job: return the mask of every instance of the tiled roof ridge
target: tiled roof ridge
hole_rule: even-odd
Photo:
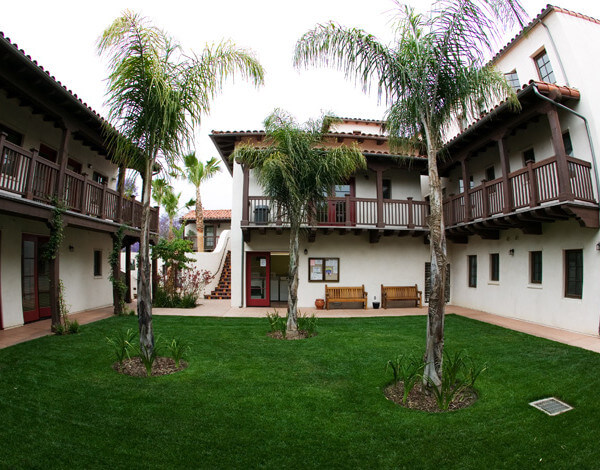
[[[60,81],[53,75],[29,55],[24,50],[19,48],[18,44],[11,41],[9,37],[5,36],[4,32],[0,30],[0,39],[4,41],[11,46],[32,64],[36,67],[58,86],[63,89],[86,109],[102,122],[106,121],[101,115],[86,103],[75,93]]]
[[[231,219],[231,209],[217,209],[213,210],[209,209],[204,209],[203,212],[205,220],[227,220]],[[189,212],[182,216],[182,219],[189,220],[196,220],[196,214],[194,209],[189,211]]]
[[[539,14],[534,18],[515,35],[510,41],[495,54],[489,62],[493,63],[509,49],[524,35],[528,32],[539,22],[549,14],[554,11],[585,20],[596,24],[600,24],[600,20],[597,19],[590,16],[575,12],[561,7],[555,6],[551,4],[547,4],[545,8],[541,10]]]
[[[359,130],[351,132],[328,132],[325,136],[338,136],[359,137],[363,137],[383,139],[388,139],[388,136],[381,134],[377,134],[365,133]],[[266,134],[265,130],[244,130],[232,131],[228,130],[222,131],[216,130],[212,130],[210,134],[219,135],[264,135]]]

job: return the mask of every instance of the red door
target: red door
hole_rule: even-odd
[[[346,196],[355,197],[355,181],[352,177],[347,183],[334,186],[333,197],[328,202],[328,223],[331,225],[345,225],[347,217],[347,207]],[[355,202],[351,201],[349,209],[350,224],[355,225],[356,221],[356,211]]]
[[[40,237],[32,235],[23,235],[22,250],[22,301],[24,322],[30,322],[51,316],[50,300],[49,263],[42,255],[48,241],[48,237]]]
[[[246,284],[246,302],[247,306],[270,306],[270,253],[266,252],[248,252],[246,262],[247,267]]]

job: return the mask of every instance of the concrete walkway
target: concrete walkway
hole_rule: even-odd
[[[588,335],[540,325],[520,320],[495,315],[480,311],[450,305],[446,307],[446,314],[454,314],[536,336],[600,353],[600,337],[595,335]],[[203,300],[202,304],[193,309],[169,309],[157,308],[153,309],[153,315],[197,316],[202,317],[252,318],[264,317],[267,313],[276,310],[283,316],[286,312],[286,308],[261,307],[245,308],[231,307],[229,300]],[[314,308],[300,308],[301,313],[309,315],[314,314],[320,318],[349,318],[427,315],[427,307],[417,308],[407,308],[371,309],[366,310],[355,309],[318,310]],[[50,319],[10,329],[0,331],[0,349],[19,343],[50,334]],[[71,316],[81,324],[85,324],[112,316],[112,306],[80,313]],[[130,306],[135,309],[135,304]]]

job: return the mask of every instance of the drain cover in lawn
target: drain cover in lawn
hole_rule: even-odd
[[[571,406],[553,397],[539,400],[529,403],[532,406],[542,411],[550,416],[555,416],[573,409]]]

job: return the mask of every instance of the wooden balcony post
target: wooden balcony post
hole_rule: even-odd
[[[38,158],[38,149],[31,149],[32,154],[26,176],[25,196],[27,200],[28,199],[32,200],[34,195],[33,192],[33,184],[35,176],[35,171],[37,164]]]
[[[559,118],[558,113],[555,106],[550,106],[546,114],[550,125],[553,148],[556,156],[557,172],[559,188],[559,201],[570,201],[574,199],[570,183],[569,171]]]
[[[407,228],[411,229],[415,227],[414,223],[413,208],[414,206],[413,201],[413,197],[407,197],[408,203],[408,221]]]
[[[67,125],[63,130],[62,140],[58,154],[58,158],[59,170],[57,181],[57,186],[55,190],[55,194],[59,200],[63,200],[65,195],[65,171],[67,167],[68,159],[68,150],[69,142],[71,135],[71,130]]]
[[[106,202],[107,186],[107,182],[103,180],[102,186],[102,190],[101,197],[99,214],[101,219],[105,219],[106,217]]]
[[[467,160],[466,156],[461,159],[461,163],[463,184],[464,203],[465,209],[464,220],[465,224],[471,220],[471,206],[469,193],[470,187],[470,180],[468,176]]]
[[[351,212],[352,214],[351,207],[351,198],[349,194],[345,194],[345,224],[346,226],[350,226],[352,225],[352,221]]]
[[[119,195],[117,202],[116,215],[116,221],[121,224],[123,220],[123,205],[125,185],[125,177],[126,173],[125,166],[121,165],[119,168],[118,183],[118,188],[117,188]]]
[[[84,173],[81,175],[83,176],[82,183],[81,199],[80,203],[81,213],[88,216],[87,198],[86,196],[88,183],[87,178],[88,174]]]
[[[535,207],[538,205],[537,190],[537,182],[535,177],[535,173],[533,170],[533,162],[528,160],[527,165],[528,182],[529,188],[530,207]]]
[[[500,157],[502,176],[502,185],[504,198],[503,199],[503,214],[511,213],[514,209],[513,195],[511,189],[509,176],[510,174],[510,164],[508,156],[508,150],[506,144],[506,140],[504,136],[497,139],[498,149]]]
[[[490,215],[489,207],[488,192],[487,180],[484,179],[482,182],[482,217],[487,219]]]
[[[449,208],[448,212],[449,216],[449,221],[446,222],[446,226],[454,225],[458,222],[455,219],[455,212],[454,208],[456,199],[455,197],[450,197],[448,200],[448,204]]]
[[[376,226],[380,228],[384,227],[383,206],[383,170],[377,168],[376,173],[376,180],[377,202],[377,222]]]
[[[241,226],[247,226],[249,222],[249,169],[245,164],[243,167],[243,188],[242,215]]]

